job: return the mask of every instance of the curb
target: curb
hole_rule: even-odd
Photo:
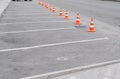
[[[9,5],[11,1],[12,0],[6,0],[4,1],[0,1],[0,4],[2,4],[0,7],[1,11],[0,9],[0,17],[1,17],[3,13],[7,8]]]
[[[69,74],[81,71],[86,70],[93,68],[95,68],[109,65],[120,63],[120,59],[116,60],[100,63],[96,64],[94,64],[86,66],[77,67],[69,69],[62,70],[48,73],[39,75],[32,76],[28,77],[20,78],[21,79],[39,79],[37,78],[42,79],[48,79],[60,76]]]

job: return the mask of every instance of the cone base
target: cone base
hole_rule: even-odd
[[[64,16],[61,14],[59,14],[59,16]]]
[[[79,22],[75,22],[76,25],[80,25],[82,23]]]
[[[56,11],[51,11],[54,13],[56,13]]]
[[[75,23],[76,25],[80,25],[81,24],[80,20],[76,19]]]
[[[89,29],[88,32],[96,32],[96,30],[92,28],[93,29]]]
[[[65,16],[64,19],[68,20],[70,18],[67,16]]]
[[[65,20],[70,20],[67,18],[65,18]]]

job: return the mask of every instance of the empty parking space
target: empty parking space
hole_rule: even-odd
[[[48,44],[57,43],[74,41],[86,40],[89,39],[87,40],[94,38],[92,39],[98,38],[105,37],[99,34],[90,34],[86,33],[83,31],[77,30],[73,28],[74,29],[64,29],[66,28],[62,29],[62,28],[60,29],[56,29],[50,30],[50,29],[42,31],[43,30],[39,31],[29,31],[29,32],[11,33],[13,34],[9,33],[1,34],[0,39],[1,37],[1,45],[3,45],[7,44],[8,45],[4,47],[6,47],[6,48],[10,46],[8,44],[12,44],[15,45],[16,48],[21,47],[26,47],[38,45],[44,44]],[[80,33],[83,32],[83,34]],[[82,39],[81,37],[82,35]],[[14,48],[13,46],[12,48]],[[3,46],[2,47],[3,49]]]

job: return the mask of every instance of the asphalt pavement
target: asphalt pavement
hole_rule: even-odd
[[[6,10],[5,10],[0,19],[0,71],[0,79],[17,79],[36,75],[41,74],[67,69],[77,67],[83,67],[88,65],[100,63],[114,60],[118,60],[120,57],[120,45],[119,38],[120,40],[119,32],[120,34],[119,27],[115,27],[110,24],[105,23],[95,19],[95,26],[96,32],[92,33],[88,32],[90,20],[90,18],[81,14],[81,20],[82,24],[80,25],[76,25],[74,24],[78,7],[66,8],[67,7],[69,7],[68,3],[70,4],[71,3],[76,5],[80,7],[82,5],[77,5],[76,3],[80,4],[79,3],[79,1],[75,1],[71,0],[61,1],[51,1],[53,0],[45,1],[50,4],[51,4],[56,7],[57,11],[57,13],[52,13],[47,9],[42,6],[38,5],[38,1],[37,0],[30,2],[11,2]],[[66,7],[62,7],[64,10],[68,9],[70,12],[70,19],[66,20],[62,17],[58,16],[59,10],[61,6],[66,6]],[[62,5],[59,4],[62,3],[66,3]]]
[[[120,22],[119,24],[120,20],[120,13],[119,15],[120,11],[120,7],[119,9],[120,5],[120,2],[109,1],[109,0],[108,1],[96,0],[62,0],[64,1],[59,0],[55,1],[56,0],[44,0],[52,4],[57,5],[57,6],[66,8],[75,12],[79,12],[83,15],[90,17],[93,17],[98,20],[109,24],[117,27],[120,27]]]

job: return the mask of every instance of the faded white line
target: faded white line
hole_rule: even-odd
[[[32,19],[30,18],[37,19],[45,19],[49,18],[54,19],[60,18],[60,19],[64,17],[58,17],[60,16],[56,17],[57,16],[53,17],[55,16],[51,17],[23,17],[11,18],[2,18],[2,20],[8,20],[6,19],[10,20],[8,19],[12,20],[23,19]]]
[[[29,13],[27,14],[32,13],[42,13],[51,12],[47,10],[48,11],[35,11],[37,12],[33,11],[34,12],[28,11],[23,11],[25,12],[17,11],[7,11],[3,14],[12,14],[13,13],[14,14],[19,13],[23,14],[24,13]]]
[[[71,77],[69,78],[71,79],[77,79],[77,78],[73,76]]]
[[[9,16],[14,15],[12,16],[21,15],[36,15],[40,14],[38,15],[47,14],[54,14],[50,12],[46,12],[48,13],[37,13],[25,14],[20,13],[22,14],[1,14],[4,15],[11,15]]]
[[[90,39],[86,40],[74,41],[67,42],[57,43],[49,44],[39,45],[26,47],[17,48],[5,49],[1,49],[0,52],[10,51],[21,50],[26,50],[30,49],[39,48],[48,47],[61,45],[70,44],[79,43],[86,42],[95,41],[106,40],[110,39],[107,37],[105,37],[103,38]]]
[[[117,63],[120,63],[120,59],[116,60],[114,60],[100,63],[90,65],[78,67],[67,69],[53,72],[43,74],[31,76],[22,78],[19,79],[32,79],[46,77],[44,78],[48,79],[49,76],[49,78],[58,77],[54,75],[58,75],[59,73],[59,77],[61,73],[63,76],[63,73],[68,73],[69,74],[73,73],[77,71],[77,72],[83,70],[87,70],[91,68],[101,67],[104,66]],[[53,75],[55,76],[52,76]]]
[[[61,30],[65,30],[74,29],[74,27],[70,27],[72,28],[60,28],[48,29],[39,29],[31,30],[21,31],[17,31],[5,32],[0,32],[0,34],[7,34],[10,33],[8,34],[13,33],[22,33],[35,32],[48,31],[54,31]]]
[[[42,9],[44,10],[39,9],[41,10],[8,10],[4,12],[30,12],[30,13],[35,12],[50,12],[47,10]],[[31,12],[31,11],[32,11],[33,12]]]
[[[17,12],[19,11],[13,12],[6,12],[2,14],[5,15],[10,15],[8,14],[13,15],[14,15],[15,12],[15,16],[17,14],[23,15],[26,14],[27,15],[28,14],[29,16],[29,13],[32,14],[42,14],[40,13],[45,14],[53,13],[48,10],[46,11],[42,12],[44,11],[33,12]]]
[[[70,22],[74,20],[67,20],[69,21],[63,20],[61,21],[44,21],[32,22],[25,22],[13,23],[0,23],[0,25],[7,25],[20,24],[27,24],[38,23],[42,23],[40,22],[47,23],[45,22],[49,23],[60,22]]]

